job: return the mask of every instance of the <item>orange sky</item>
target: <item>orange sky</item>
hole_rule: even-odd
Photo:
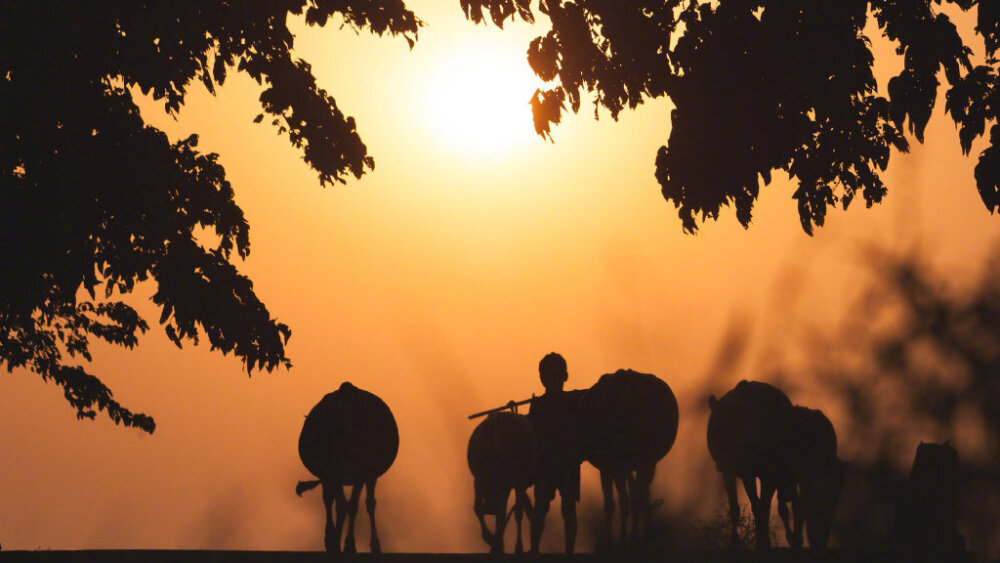
[[[960,285],[1000,234],[1000,223],[985,210],[972,182],[973,159],[961,156],[956,132],[939,105],[926,133],[929,143],[891,161],[886,202],[870,211],[857,201],[849,212],[835,211],[813,238],[801,232],[789,182],[778,179],[763,191],[750,230],[741,229],[731,210],[693,236],[683,235],[673,207],[662,199],[653,175],[654,152],[668,137],[669,104],[663,100],[595,123],[587,107],[554,130],[554,145],[533,135],[527,101],[535,86],[522,53],[541,27],[516,24],[503,32],[466,23],[456,2],[412,0],[407,4],[428,23],[412,52],[404,41],[355,35],[348,30],[298,28],[297,53],[312,63],[319,82],[356,121],[377,165],[374,172],[343,187],[322,189],[297,152],[268,126],[254,125],[259,88],[244,76],[232,76],[215,98],[195,87],[176,122],[146,102],[147,118],[174,138],[197,131],[201,150],[218,152],[251,226],[252,254],[242,267],[273,314],[294,330],[288,349],[294,369],[247,378],[238,360],[191,346],[177,351],[158,327],[148,285],[130,299],[154,326],[132,353],[95,345],[93,367],[126,406],[155,416],[158,430],[151,436],[115,427],[106,419],[78,422],[59,389],[21,370],[0,377],[0,541],[5,549],[164,548],[321,549],[322,511],[318,493],[295,497],[294,483],[308,477],[295,449],[304,414],[344,379],[381,396],[394,411],[402,439],[396,463],[378,484],[382,547],[387,551],[485,551],[471,510],[472,482],[465,464],[465,443],[474,425],[464,415],[538,392],[537,361],[553,349],[567,357],[572,387],[588,387],[603,373],[626,367],[657,374],[672,386],[681,404],[682,429],[675,449],[660,465],[653,495],[678,503],[695,468],[708,456],[693,409],[724,332],[735,318],[748,324],[752,337],[748,354],[726,381],[762,376],[805,325],[828,325],[852,298],[865,271],[857,252],[863,242],[901,250],[919,243],[936,265],[949,268]],[[481,111],[522,118],[443,120],[440,100],[484,99]],[[494,83],[471,84],[482,73],[475,60],[504,69]],[[596,503],[596,472],[584,465],[584,498]],[[500,100],[491,92],[520,92],[520,99]],[[800,289],[793,303],[786,288],[793,277]],[[547,534],[551,546],[561,545],[558,526]],[[793,400],[814,405],[818,399],[799,393]],[[366,527],[362,524],[358,545],[367,546]],[[442,81],[467,92],[442,91]]]

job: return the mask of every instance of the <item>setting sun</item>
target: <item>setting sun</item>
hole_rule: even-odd
[[[531,119],[529,101],[534,91],[542,84],[533,75],[520,53],[510,53],[490,43],[480,41],[463,50],[443,55],[434,69],[430,71],[424,84],[423,96],[429,128],[437,139],[447,142],[450,148],[482,156],[508,152],[517,145],[535,140]]]

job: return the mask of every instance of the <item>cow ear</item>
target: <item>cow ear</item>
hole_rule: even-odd
[[[710,410],[714,410],[715,407],[718,401],[714,395],[710,395],[708,401],[708,403]]]

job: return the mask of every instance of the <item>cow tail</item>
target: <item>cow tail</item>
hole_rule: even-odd
[[[316,487],[321,484],[321,480],[312,480],[310,481],[299,481],[296,486],[295,490],[297,495],[300,496],[305,492],[310,490]]]

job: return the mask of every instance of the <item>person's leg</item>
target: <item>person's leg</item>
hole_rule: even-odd
[[[568,554],[573,554],[577,532],[577,526],[576,499],[561,495],[561,511],[564,522],[565,552]]]
[[[574,552],[578,527],[577,520],[576,505],[580,497],[580,469],[578,464],[572,464],[564,468],[559,490],[561,501],[561,511],[564,522],[565,553],[570,554]]]
[[[539,479],[535,484],[534,489],[535,503],[530,517],[531,543],[530,549],[532,553],[538,553],[541,539],[545,523],[545,519],[549,509],[551,501],[554,498],[555,490],[552,484],[543,479]]]

